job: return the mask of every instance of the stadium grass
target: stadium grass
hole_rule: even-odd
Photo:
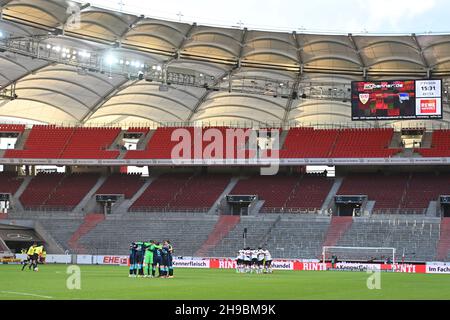
[[[368,290],[366,281],[370,275],[364,272],[312,272],[276,271],[272,274],[238,274],[233,270],[205,269],[175,269],[175,278],[171,279],[127,278],[127,267],[101,266],[81,266],[81,290],[68,290],[65,284],[69,276],[66,272],[68,266],[58,265],[42,265],[39,272],[21,271],[21,265],[0,265],[0,300],[32,299],[45,300],[70,300],[74,299],[107,300],[149,299],[156,300],[304,300],[312,299],[321,300],[347,299],[352,300],[378,300],[389,299],[412,300],[419,299],[450,300],[450,275],[387,273],[381,273],[381,290]]]

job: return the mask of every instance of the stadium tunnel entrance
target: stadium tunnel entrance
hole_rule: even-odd
[[[24,250],[26,250],[35,242],[39,245],[46,245],[45,241],[37,234],[35,230],[27,228],[16,226],[0,225],[0,238],[12,253],[20,253]]]
[[[251,212],[251,207],[257,202],[258,198],[258,196],[254,195],[228,195],[226,198],[227,205],[226,209],[224,213],[226,214],[233,215],[245,215],[243,216],[249,215],[250,210]]]
[[[449,218],[450,218],[450,196],[441,196],[440,199],[441,209],[442,217]]]
[[[367,196],[350,196],[341,195],[335,196],[336,214],[338,216],[361,216],[362,210],[364,206],[367,202]]]

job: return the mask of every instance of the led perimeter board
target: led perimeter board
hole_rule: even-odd
[[[442,119],[442,80],[397,80],[395,81],[372,81],[352,82],[352,120],[359,121],[375,120],[412,119]]]

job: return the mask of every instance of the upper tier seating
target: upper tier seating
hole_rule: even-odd
[[[434,130],[432,138],[432,147],[429,149],[422,148],[420,149],[415,149],[415,151],[419,153],[424,157],[450,157],[450,129],[445,130]]]
[[[145,150],[129,150],[124,158],[129,159],[172,159],[172,151],[175,151],[174,156],[181,159],[216,158],[235,158],[241,155],[238,151],[245,150],[245,144],[248,140],[248,135],[241,141],[235,139],[234,144],[234,148],[227,150],[227,131],[228,127],[209,127],[201,128],[187,127],[183,128],[163,127],[159,127],[154,133]],[[188,136],[185,137],[190,145],[190,154],[185,154],[174,146],[180,145],[180,141],[187,141],[181,139],[176,131],[177,129],[184,129]],[[215,133],[219,133],[223,139],[219,140],[223,147],[218,151],[222,154],[217,154],[209,148],[213,148],[212,143],[215,142]],[[243,132],[249,134],[250,129],[244,129]],[[248,157],[248,152],[243,152],[244,156]],[[171,141],[173,133],[175,141]],[[215,129],[215,131],[206,131],[209,129]],[[203,136],[205,140],[212,140],[210,141],[203,141]],[[198,145],[201,148],[195,149]],[[181,130],[178,132],[183,133]]]
[[[34,125],[25,143],[23,150],[16,150],[10,149],[5,151],[5,158],[40,158],[55,159],[59,158],[70,137],[71,137],[74,131],[74,128],[67,128],[51,126]]]
[[[24,132],[25,128],[25,125],[7,124],[0,124],[0,132]]]
[[[285,141],[284,145],[280,151],[280,158],[325,158],[329,157],[332,148],[337,139],[338,130],[316,130],[313,128],[294,128],[290,129]]]
[[[64,150],[61,155],[61,158],[68,159],[76,158],[81,159],[116,159],[120,153],[118,150],[106,150],[111,146],[121,130],[120,128],[84,128],[76,128],[66,145]]]
[[[112,159],[117,158],[120,153],[117,150],[111,151],[106,150],[113,142],[122,129],[118,128],[87,128],[82,127],[72,128],[68,128],[52,126],[48,126],[34,125],[25,144],[23,150],[14,150],[10,149],[5,152],[5,158],[36,158],[57,159],[62,158],[66,159],[70,158],[81,159]]]
[[[335,144],[330,156],[332,158],[351,158],[360,157],[367,158],[390,157],[399,152],[401,149],[388,149],[394,133],[393,129],[349,129],[345,130],[340,130]]]
[[[142,179],[140,174],[131,174],[115,173],[110,175],[100,188],[96,192],[96,194],[124,194],[125,199],[131,199],[138,190],[143,186],[144,182]]]

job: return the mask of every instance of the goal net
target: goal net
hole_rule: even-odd
[[[331,260],[334,255],[339,262],[381,262],[383,263],[387,261],[390,263],[395,264],[396,260],[395,261],[396,248],[380,247],[351,247],[329,246],[324,246],[322,250],[322,256],[323,262],[331,261]]]

